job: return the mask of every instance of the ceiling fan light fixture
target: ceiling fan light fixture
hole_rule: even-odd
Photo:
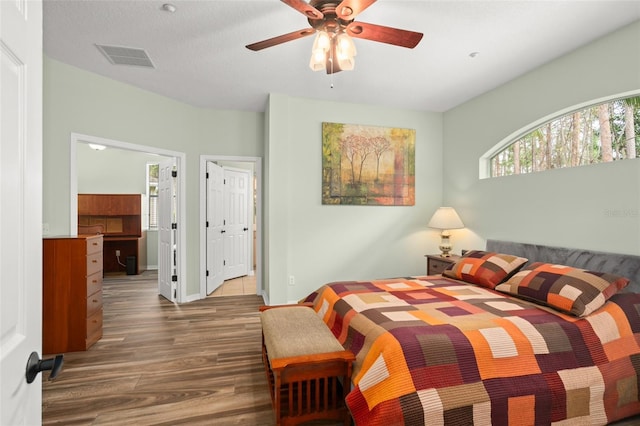
[[[336,58],[338,62],[338,65],[341,70],[353,70],[355,64],[354,57],[357,54],[355,46],[351,37],[350,37],[345,33],[341,33],[335,37],[336,51]]]
[[[325,31],[318,31],[312,48],[313,51],[320,49],[324,50],[325,52],[329,50],[331,43],[331,36]]]
[[[310,62],[309,67],[314,71],[319,71],[325,69],[327,53],[330,48],[332,43],[332,39],[330,35],[325,31],[318,31],[312,48],[312,53]]]
[[[326,65],[326,51],[322,49],[314,49],[312,53],[309,65],[313,71],[317,71],[324,70]]]

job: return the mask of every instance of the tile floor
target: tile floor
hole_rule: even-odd
[[[240,295],[256,295],[256,275],[251,275],[249,276],[245,276],[225,281],[222,286],[215,290],[209,297]]]

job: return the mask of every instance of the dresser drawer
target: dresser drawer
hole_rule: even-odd
[[[102,292],[97,292],[87,297],[87,318],[94,314],[98,310],[102,310]]]
[[[86,241],[87,246],[86,251],[87,254],[100,253],[104,252],[103,251],[103,239],[100,235],[100,237],[87,238]]]
[[[437,275],[442,274],[443,271],[456,262],[460,259],[460,256],[454,255],[447,257],[442,257],[438,255],[427,255],[427,275]]]
[[[94,274],[94,273],[102,271],[103,267],[102,256],[102,252],[98,252],[87,256],[87,276]]]
[[[446,262],[438,260],[432,260],[429,262],[428,275],[437,275],[442,273],[450,264],[449,262]]]
[[[96,342],[102,337],[103,313],[102,309],[101,309],[95,313],[87,319],[86,332],[86,336],[85,345],[87,349]]]
[[[102,286],[103,280],[102,271],[99,271],[87,277],[87,290],[86,292],[87,298],[97,292],[102,292]]]

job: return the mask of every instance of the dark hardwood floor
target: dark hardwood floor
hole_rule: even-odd
[[[174,305],[157,295],[156,275],[104,279],[104,337],[87,351],[65,354],[63,370],[55,381],[48,381],[43,376],[43,424],[86,425],[128,424],[145,425],[177,424],[204,425],[275,425],[261,357],[261,337],[258,307],[263,303],[261,297],[250,295],[207,299],[180,305]]]

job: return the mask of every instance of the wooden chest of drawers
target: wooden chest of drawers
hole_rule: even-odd
[[[43,354],[86,350],[102,337],[102,321],[103,239],[101,235],[44,238],[43,243]]]

